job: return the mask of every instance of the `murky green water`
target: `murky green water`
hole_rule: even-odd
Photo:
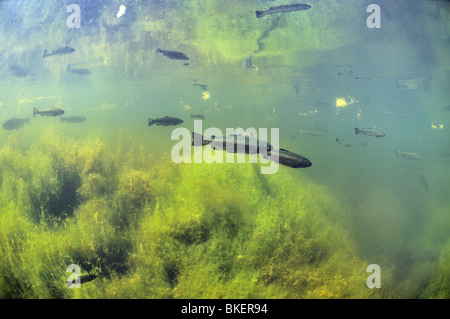
[[[0,298],[449,298],[450,286],[450,234],[449,165],[450,7],[448,1],[418,1],[413,7],[405,0],[379,1],[382,28],[367,28],[367,1],[314,1],[310,10],[273,14],[257,19],[254,11],[291,3],[287,1],[196,0],[192,1],[103,1],[95,5],[88,1],[74,1],[81,9],[81,28],[68,28],[66,5],[58,1],[0,1],[0,64],[1,68],[0,117],[2,124],[13,117],[29,119],[25,126],[0,130]],[[280,167],[275,175],[260,175],[258,164],[172,163],[171,152],[176,142],[170,138],[175,126],[147,126],[147,119],[171,116],[185,120],[181,127],[194,131],[193,114],[203,114],[202,128],[279,128],[279,146],[309,158],[313,166],[306,168]],[[33,108],[61,107],[65,117],[82,116],[88,120],[80,123],[62,122],[59,117],[33,116]],[[80,275],[96,275],[96,279],[81,284],[81,289],[67,287],[68,265],[79,265]],[[381,266],[381,288],[367,288],[369,264]],[[172,60],[156,52],[157,48],[184,52],[190,60]],[[386,134],[383,138],[354,133],[356,128],[375,127]],[[65,46],[75,48],[73,53],[43,57],[45,48],[48,52]],[[88,76],[66,72],[69,64],[75,69],[89,69]],[[417,160],[396,156],[397,151],[419,154]],[[259,49],[248,64],[243,69],[243,59]],[[124,15],[117,17],[120,5],[127,6]],[[351,144],[336,143],[337,138]]]

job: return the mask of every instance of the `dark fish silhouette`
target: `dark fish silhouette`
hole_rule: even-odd
[[[241,150],[248,154],[257,154],[261,152],[263,147],[266,151],[270,151],[272,147],[270,144],[264,141],[260,141],[254,137],[246,136],[238,134],[233,134],[223,137],[213,137],[209,139],[204,138],[201,134],[194,132],[192,134],[192,146],[202,146],[207,145],[211,146],[214,150],[221,150],[228,151],[227,146],[232,153],[242,153]]]
[[[158,53],[160,53],[165,56],[171,59],[178,60],[189,60],[189,59],[184,53],[176,51],[164,50],[163,50],[159,48],[155,51]]]
[[[198,86],[202,88],[203,90],[207,91],[207,85],[205,84],[199,84],[195,83],[192,85],[197,86]]]
[[[310,160],[302,156],[302,155],[291,152],[285,149],[281,149],[277,150],[271,150],[268,155],[269,156],[263,156],[266,158],[274,161],[285,166],[286,166],[294,168],[304,168],[312,166],[312,164]]]
[[[71,282],[67,282],[68,287],[70,287],[78,282],[81,284],[89,282],[97,278],[97,276],[95,275],[82,275],[78,277],[75,280],[70,283]]]
[[[204,115],[200,114],[191,114],[190,117],[194,119],[203,119],[205,118]]]
[[[158,126],[171,126],[178,125],[183,123],[183,120],[178,118],[166,116],[163,118],[158,118],[156,119],[148,118],[148,125],[151,126],[154,124],[155,124]]]
[[[62,55],[69,54],[75,51],[75,49],[70,47],[63,47],[56,49],[51,52],[52,53],[47,53],[48,51],[49,50],[45,49],[43,57],[44,58],[55,55]]]
[[[306,4],[292,4],[290,5],[283,5],[275,7],[271,7],[267,10],[263,11],[256,11],[256,18],[260,18],[268,14],[281,13],[285,13],[297,11],[307,10],[311,8],[311,6]]]
[[[80,123],[85,121],[86,119],[85,117],[73,116],[69,117],[60,117],[61,122],[76,123]]]
[[[25,119],[13,117],[5,121],[2,126],[5,130],[17,130],[23,126],[24,124],[29,122],[29,120],[27,119]]]
[[[72,65],[68,64],[66,70],[66,72],[71,73],[82,75],[87,75],[91,74],[90,70],[86,69],[72,69]]]
[[[49,107],[51,108],[47,108],[39,110],[36,108],[33,109],[33,117],[38,114],[39,114],[42,116],[59,116],[63,114],[64,114],[64,110],[54,107]]]

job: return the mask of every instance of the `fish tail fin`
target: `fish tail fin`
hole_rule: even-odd
[[[38,115],[38,111],[37,108],[33,108],[33,116],[34,118],[37,113]]]
[[[154,120],[152,118],[148,118],[148,125],[150,126],[154,124]]]
[[[358,134],[362,132],[357,128],[355,128],[355,134]]]
[[[264,11],[255,11],[256,15],[256,18],[260,18],[264,16]]]
[[[48,56],[47,53],[48,50],[46,48],[44,51],[43,58],[47,57]]]

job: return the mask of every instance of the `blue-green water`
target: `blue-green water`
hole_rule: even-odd
[[[0,131],[0,227],[0,298],[17,298],[129,298],[448,298],[450,290],[450,169],[450,57],[450,2],[418,0],[412,7],[407,0],[379,1],[381,28],[367,27],[369,1],[313,1],[309,10],[269,15],[257,20],[254,11],[291,3],[287,1],[194,0],[176,1],[74,1],[81,9],[81,28],[68,28],[66,4],[59,1],[0,1],[0,121],[16,117],[30,120],[22,128]],[[204,114],[203,128],[279,128],[281,147],[310,158],[312,167],[294,169],[282,165],[274,176],[259,175],[252,164],[173,164],[171,158],[173,126],[147,126],[147,119],[171,116],[185,120],[181,127],[194,129],[191,114]],[[79,263],[83,273],[94,273],[99,277],[77,289],[66,288],[67,265]],[[33,108],[61,107],[67,116],[87,117],[83,123],[62,123],[58,117],[33,116]],[[381,288],[366,288],[367,265],[378,264],[382,269]],[[190,60],[172,60],[156,52],[157,48],[184,52]],[[375,127],[385,133],[384,138],[355,134],[355,128]],[[44,51],[67,46],[76,52],[43,58]],[[67,72],[67,66],[90,69],[91,75],[80,75]],[[244,69],[241,61],[259,48],[259,38],[262,49],[251,58],[252,67]],[[396,156],[396,151],[413,152],[421,156],[416,160]],[[26,77],[13,73],[14,64],[26,70]],[[127,6],[124,15],[117,17],[120,5]],[[350,143],[350,148],[336,142],[337,137]],[[402,80],[409,80],[409,87],[401,88]],[[336,106],[343,98],[347,106]]]

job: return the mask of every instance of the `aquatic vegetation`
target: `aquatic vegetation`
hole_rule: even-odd
[[[0,263],[0,296],[19,298],[109,298],[335,298],[369,297],[379,295],[365,288],[365,262],[359,259],[346,231],[335,219],[340,210],[332,199],[319,187],[304,180],[302,187],[292,189],[292,177],[284,170],[273,176],[263,176],[249,164],[216,165],[202,164],[166,164],[168,158],[157,165],[122,165],[125,157],[122,153],[120,169],[114,165],[113,150],[98,140],[76,143],[49,132],[40,142],[25,150],[14,149],[7,144],[0,151],[0,162],[15,178],[3,171],[1,180],[0,247],[3,257]],[[78,264],[83,272],[98,275],[94,281],[84,284],[82,289],[68,289],[65,285],[66,269],[69,264]],[[129,156],[132,149],[121,148]]]

